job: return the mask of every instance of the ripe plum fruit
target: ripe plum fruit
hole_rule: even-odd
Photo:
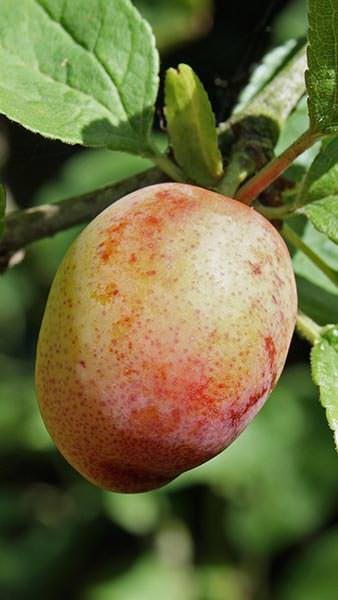
[[[255,210],[222,195],[186,184],[167,183],[141,189],[123,198],[105,210],[87,226],[70,248],[59,269],[52,286],[39,337],[36,373],[38,396],[43,419],[58,448],[71,465],[94,484],[113,491],[141,492],[162,486],[181,473],[206,461],[227,447],[256,415],[279,378],[284,365],[295,323],[297,303],[295,282],[289,253],[277,230]]]

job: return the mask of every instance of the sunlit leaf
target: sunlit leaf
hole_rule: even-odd
[[[0,0],[0,71],[7,74],[0,79],[0,111],[26,127],[48,137],[56,138],[71,144],[78,143],[91,146],[106,146],[110,148],[141,154],[149,150],[149,141],[158,82],[158,58],[151,29],[128,0],[22,0],[14,5],[12,0]]]
[[[312,203],[304,207],[303,211],[310,220],[316,229],[324,234],[338,245],[338,196],[329,196],[327,197]]]

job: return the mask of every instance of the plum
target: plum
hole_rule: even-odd
[[[57,447],[73,467],[94,484],[117,492],[141,492],[162,486],[183,472],[203,463],[227,447],[256,415],[279,378],[284,365],[296,319],[297,297],[294,276],[289,253],[277,230],[256,211],[235,200],[205,189],[178,183],[165,183],[144,188],[126,196],[105,210],[86,227],[69,249],[57,273],[50,292],[38,342],[36,373],[38,397],[43,420]]]

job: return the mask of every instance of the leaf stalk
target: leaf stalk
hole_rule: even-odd
[[[297,316],[296,325],[297,332],[308,341],[313,345],[314,345],[319,341],[322,329],[319,325],[308,316],[300,311]]]

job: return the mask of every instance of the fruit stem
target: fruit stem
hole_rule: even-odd
[[[279,156],[275,157],[268,163],[259,172],[240,188],[236,195],[236,199],[250,206],[255,198],[283,173],[292,163],[294,160],[317,141],[320,136],[320,134],[307,130],[287,148]]]
[[[227,196],[234,197],[237,190],[240,185],[254,169],[254,162],[242,151],[239,150],[234,152],[229,163],[224,175],[221,180],[216,189],[220,193]]]
[[[291,227],[284,223],[282,230],[282,234],[285,239],[289,242],[296,248],[304,253],[328,278],[332,283],[338,287],[338,273],[333,269],[316,253],[301,239]]]
[[[322,329],[318,324],[309,317],[300,311],[297,316],[296,326],[298,333],[313,345],[319,341]]]
[[[158,152],[154,148],[154,153],[148,156],[159,169],[168,175],[172,180],[180,182],[187,182],[187,178],[184,175],[183,171],[171,160],[167,154],[163,154]]]

